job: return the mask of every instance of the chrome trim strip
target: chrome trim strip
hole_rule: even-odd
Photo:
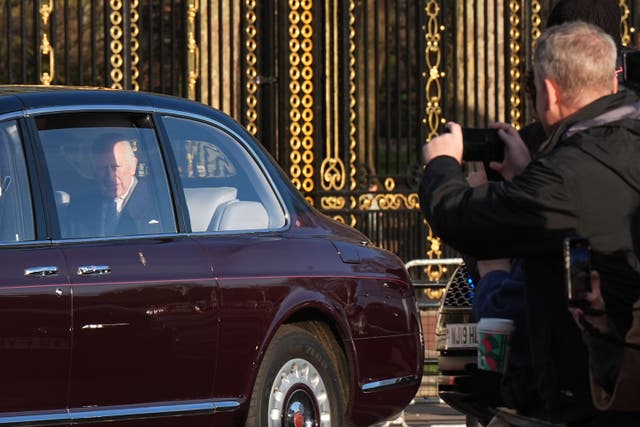
[[[239,401],[229,401],[199,401],[188,403],[173,403],[149,405],[150,406],[130,405],[118,407],[111,407],[97,408],[93,407],[83,408],[74,408],[68,411],[37,413],[15,413],[6,416],[0,415],[0,425],[27,425],[56,423],[65,424],[72,422],[78,423],[89,422],[97,420],[101,421],[120,420],[130,418],[150,417],[172,415],[186,415],[211,414],[236,410],[240,405]]]
[[[240,403],[236,401],[221,401],[219,402],[214,402],[215,410],[215,412],[226,412],[236,410],[240,405]]]
[[[398,386],[402,386],[415,383],[417,382],[417,375],[411,375],[409,376],[401,377],[382,380],[366,383],[361,386],[361,390],[365,393],[369,393],[378,391],[391,387]]]
[[[18,415],[0,416],[0,425],[11,425],[15,426],[41,424],[56,423],[68,423],[69,418],[68,414],[65,410],[64,412],[48,413],[33,415]]]
[[[211,413],[215,412],[216,406],[214,402],[202,402],[198,403],[168,404],[167,405],[147,406],[106,407],[102,409],[92,408],[71,409],[69,416],[71,421],[106,420],[112,420],[124,418],[146,416],[151,417],[160,415],[175,414],[182,414],[187,415],[193,413]]]
[[[22,112],[24,117],[28,117],[34,115],[76,112],[112,112],[116,113],[125,111],[132,112],[148,113],[150,114],[154,113],[157,109],[148,105],[116,104],[73,104],[75,105],[53,106],[48,106],[24,109]],[[77,93],[82,91],[71,91]]]

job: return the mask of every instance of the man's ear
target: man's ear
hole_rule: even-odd
[[[619,87],[618,77],[617,74],[614,74],[613,83],[613,92],[611,93],[615,94],[618,93]]]
[[[546,106],[549,111],[560,102],[560,94],[557,85],[552,81],[548,79],[545,79],[544,82],[546,94],[546,100],[548,104]]]

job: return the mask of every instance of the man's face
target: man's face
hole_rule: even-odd
[[[131,152],[127,142],[121,141],[116,143],[112,146],[112,150],[107,150],[99,154],[96,160],[96,175],[100,183],[101,189],[104,195],[111,198],[120,197],[124,197],[131,184],[137,165],[137,159],[131,155]]]

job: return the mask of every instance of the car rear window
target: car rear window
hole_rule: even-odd
[[[108,113],[95,113],[54,114],[40,117],[36,120],[49,175],[55,194],[60,231],[63,238],[86,238],[173,233],[177,231],[167,179],[151,118],[144,114]]]

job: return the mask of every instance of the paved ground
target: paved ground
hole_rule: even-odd
[[[402,416],[388,422],[375,425],[375,427],[408,426],[434,427],[439,426],[453,427],[455,426],[464,427],[466,424],[466,417],[439,400],[437,396],[435,385],[430,381],[436,378],[425,376],[421,386],[412,404],[408,406]]]
[[[385,424],[381,424],[378,426],[420,426],[429,427],[444,426],[451,427],[458,426],[462,427],[465,426],[465,416],[451,408],[437,399],[427,399],[417,398],[406,410],[402,416]]]

